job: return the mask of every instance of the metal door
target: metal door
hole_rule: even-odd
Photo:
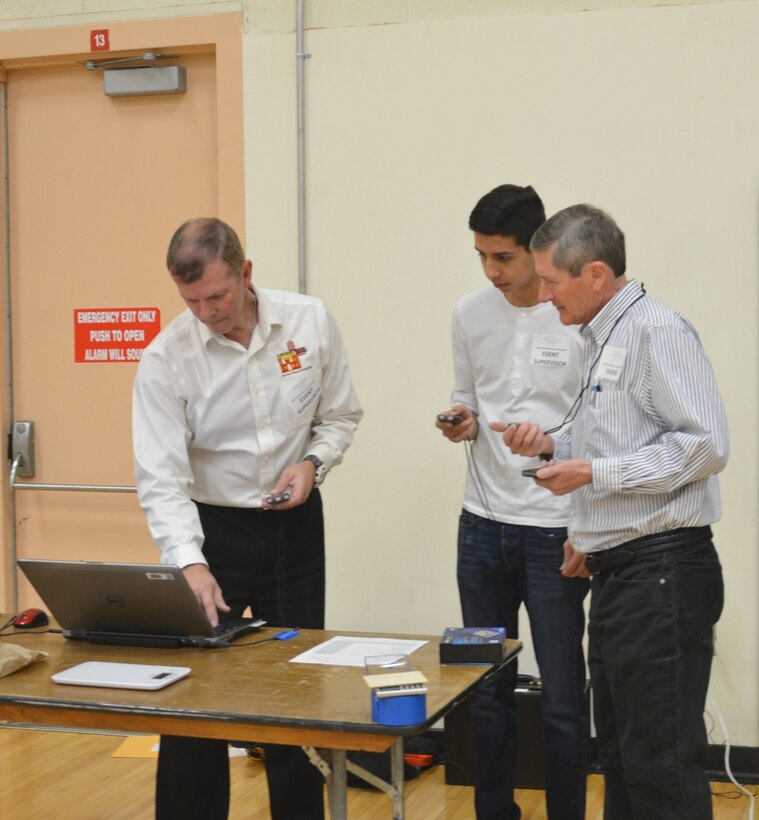
[[[220,213],[216,58],[206,47],[200,54],[184,46],[173,63],[186,69],[186,93],[112,98],[104,95],[102,71],[85,69],[84,59],[67,59],[61,64],[18,65],[6,71],[7,123],[7,214],[10,326],[8,408],[12,405],[10,461],[15,475],[8,475],[7,507],[10,520],[5,537],[5,610],[39,603],[24,580],[19,578],[17,604],[13,561],[21,556],[92,560],[157,561],[134,491],[130,435],[130,390],[136,367],[135,361],[74,361],[74,311],[83,309],[158,308],[162,326],[183,308],[163,263],[170,233],[187,217]],[[34,422],[34,475],[23,476],[30,459],[17,457],[26,422]],[[110,56],[92,53],[92,60]],[[160,52],[171,52],[171,41]]]

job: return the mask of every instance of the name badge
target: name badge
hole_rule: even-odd
[[[296,415],[300,416],[308,410],[320,397],[321,389],[316,377],[306,371],[300,371],[302,373],[294,377],[287,377],[283,378],[282,394]]]
[[[604,348],[596,373],[596,381],[605,380],[612,382],[617,382],[621,375],[627,353],[626,349],[610,346]]]
[[[549,334],[534,334],[532,343],[531,360],[532,365],[544,368],[557,369],[565,368],[569,365],[570,345],[569,337],[565,335]]]

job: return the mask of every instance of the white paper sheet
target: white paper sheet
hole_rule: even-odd
[[[291,659],[291,662],[364,667],[365,657],[383,655],[410,655],[428,641],[391,638],[376,638],[341,636],[336,636]]]

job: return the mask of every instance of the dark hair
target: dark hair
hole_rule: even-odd
[[[540,198],[531,186],[522,187],[510,184],[504,184],[495,188],[480,199],[469,216],[469,229],[480,234],[513,237],[518,244],[528,249],[533,234],[545,219],[545,210]]]
[[[176,230],[170,242],[167,254],[167,267],[172,277],[177,281],[190,285],[201,278],[207,265],[218,260],[225,262],[235,271],[239,271],[246,260],[238,235],[229,225],[216,218],[198,218],[186,222]]]
[[[553,248],[553,264],[558,268],[567,271],[574,276],[579,276],[584,265],[593,261],[602,261],[611,269],[616,277],[624,276],[626,268],[625,239],[623,233],[612,218],[603,211],[588,204],[578,204],[564,209],[553,215],[535,232],[530,245],[532,252]]]

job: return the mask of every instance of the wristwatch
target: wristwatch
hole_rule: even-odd
[[[304,457],[302,461],[309,461],[315,466],[315,485],[321,485],[326,477],[327,471],[323,462],[316,455],[309,454]]]

